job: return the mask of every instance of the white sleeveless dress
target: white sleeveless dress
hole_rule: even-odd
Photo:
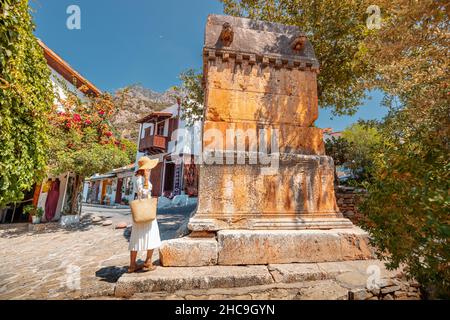
[[[161,246],[161,242],[158,224],[156,219],[147,223],[135,223],[133,220],[131,235],[129,245],[129,251],[142,251],[151,250],[157,248]],[[144,188],[144,177],[138,176],[135,183],[136,190],[140,193],[145,197],[151,193],[152,187],[151,183],[149,182],[148,190]]]

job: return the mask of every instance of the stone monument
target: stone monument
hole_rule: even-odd
[[[203,55],[204,60],[205,110],[203,130],[203,157],[200,169],[198,210],[188,224],[191,233],[188,237],[166,241],[160,249],[160,259],[163,266],[243,265],[254,264],[356,260],[373,258],[369,244],[367,234],[343,217],[336,204],[334,189],[334,161],[325,154],[322,130],[313,126],[318,114],[317,75],[320,67],[312,46],[305,35],[297,27],[227,16],[210,15],[207,22]]]

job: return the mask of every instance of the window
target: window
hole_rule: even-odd
[[[162,136],[164,135],[164,128],[165,122],[161,122],[157,124],[157,135]]]
[[[151,135],[151,127],[149,127],[145,129],[144,137],[147,137]]]

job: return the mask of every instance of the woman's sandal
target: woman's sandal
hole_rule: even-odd
[[[128,269],[128,273],[132,273],[143,270],[145,267],[145,265],[136,265],[136,267],[135,268],[129,267]]]
[[[157,266],[156,266],[152,264],[144,264],[144,266],[143,270],[146,271],[153,271],[157,269]]]

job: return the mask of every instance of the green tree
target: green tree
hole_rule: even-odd
[[[224,4],[224,11],[228,14],[298,26],[307,35],[313,46],[317,57],[321,65],[321,70],[318,78],[319,100],[319,106],[332,108],[336,114],[353,114],[357,109],[365,95],[366,88],[364,80],[374,74],[374,69],[370,60],[367,56],[365,40],[370,31],[366,28],[367,9],[371,2],[363,0],[362,1],[344,0],[339,1],[329,0],[318,1],[314,0],[221,0]]]
[[[449,245],[450,233],[450,189],[449,132],[450,124],[448,120],[443,121],[442,117],[448,110],[448,105],[439,108],[429,115],[420,127],[411,122],[408,107],[391,115],[383,125],[381,133],[385,142],[375,155],[371,182],[366,185],[369,194],[359,209],[364,215],[363,226],[370,232],[373,243],[378,249],[379,258],[386,260],[390,269],[405,265],[408,276],[419,281],[427,291],[431,291],[434,297],[450,297],[450,249]]]
[[[182,83],[180,86],[172,87],[177,97],[180,101],[183,112],[182,118],[186,121],[186,126],[192,126],[195,121],[203,120],[204,104],[204,89],[202,83],[203,77],[202,73],[198,73],[193,69],[189,69],[181,73],[179,77]]]
[[[30,190],[36,181],[40,181],[43,176],[48,155],[47,150],[48,135],[47,116],[53,103],[54,96],[50,80],[50,73],[41,49],[33,33],[34,25],[30,14],[27,0],[0,0],[0,7],[0,208],[8,203],[21,200],[24,196],[24,191]]]
[[[346,128],[342,133],[342,137],[336,138],[335,137],[325,142],[326,153],[334,159],[336,165],[344,166],[350,169],[354,178],[349,181],[349,183],[353,183],[360,184],[370,179],[370,174],[372,170],[374,153],[382,142],[381,136],[375,126],[371,123],[358,122]]]
[[[335,182],[334,180],[335,185],[339,185],[339,178],[337,172],[338,166],[342,166],[348,163],[351,159],[351,150],[352,146],[349,142],[341,137],[330,137],[332,138],[325,141],[325,149],[327,155],[333,158],[335,166],[334,169]]]
[[[365,185],[369,192],[366,200],[360,208],[365,217],[364,225],[371,235],[373,242],[378,248],[379,257],[386,260],[392,269],[404,263],[407,275],[418,280],[426,287],[434,287],[439,295],[450,297],[449,252],[449,166],[450,107],[449,100],[449,20],[450,2],[443,0],[381,0],[376,3],[381,9],[382,18],[379,30],[364,30],[365,9],[372,3],[365,1],[356,1],[272,0],[224,0],[226,13],[297,25],[309,35],[322,66],[319,79],[321,106],[335,106],[337,114],[346,109],[353,111],[360,101],[362,87],[382,89],[386,94],[384,104],[390,107],[390,114],[377,129],[381,140],[373,154],[372,161],[371,179]],[[325,97],[333,95],[336,90],[336,101]],[[347,75],[346,70],[356,71],[355,75]],[[349,104],[346,97],[352,97]],[[338,82],[334,86],[334,76]],[[355,29],[350,28],[354,22]]]
[[[349,159],[347,163],[358,183],[369,180],[373,166],[373,161],[374,153],[379,147],[382,142],[382,140],[377,128],[372,125],[360,122],[352,125],[347,128],[342,132],[342,136],[350,145]]]
[[[111,124],[110,120],[120,109],[111,95],[106,93],[99,96],[87,96],[81,99],[73,92],[65,88],[65,98],[58,97],[59,105],[55,105],[53,111],[48,118],[52,127],[51,134],[52,143],[49,148],[49,168],[52,173],[57,174],[68,172],[76,174],[74,188],[76,196],[72,198],[71,209],[67,214],[75,214],[79,211],[78,202],[79,196],[81,192],[84,179],[96,173],[105,173],[113,169],[133,163],[136,151],[135,145],[127,140],[120,139],[118,134]]]
[[[380,87],[388,94],[383,102],[392,110],[379,129],[384,142],[374,158],[375,163],[371,183],[367,185],[368,197],[360,209],[365,215],[364,225],[371,234],[374,243],[379,249],[380,257],[387,260],[389,267],[395,268],[402,264],[406,266],[407,275],[418,280],[433,297],[450,297],[450,249],[449,245],[450,231],[450,185],[449,140],[450,134],[449,73],[449,46],[448,35],[450,31],[449,2],[428,0],[413,2],[403,0],[389,1],[383,0],[378,2],[385,12],[382,27],[368,42],[368,51],[378,68],[378,75],[373,80],[374,85]]]
[[[332,157],[334,161],[335,165],[339,166],[345,164],[350,161],[351,157],[351,144],[347,140],[340,137],[333,137],[325,141],[325,147],[327,155]]]

